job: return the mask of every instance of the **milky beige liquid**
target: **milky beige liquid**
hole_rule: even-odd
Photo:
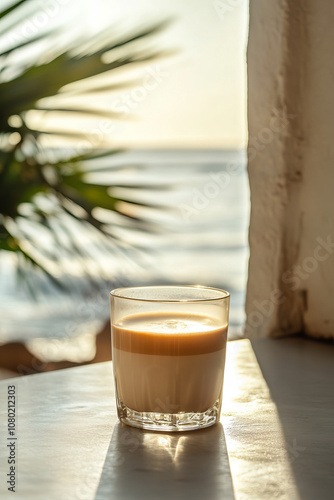
[[[181,412],[203,412],[211,408],[221,395],[223,380],[227,333],[227,325],[222,326],[216,321],[206,316],[186,314],[153,313],[142,315],[132,315],[122,319],[117,325],[113,325],[113,358],[115,379],[119,401],[131,409],[140,412],[174,413]]]

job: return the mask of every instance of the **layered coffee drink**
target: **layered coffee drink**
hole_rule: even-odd
[[[221,401],[227,336],[227,326],[208,316],[193,314],[153,312],[129,315],[112,324],[112,354],[118,404],[137,412],[175,414],[181,412],[192,413],[205,412]]]

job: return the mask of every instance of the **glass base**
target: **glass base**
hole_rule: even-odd
[[[180,432],[200,429],[214,425],[215,423],[219,421],[220,411],[220,403],[218,399],[213,406],[204,412],[179,412],[174,414],[168,413],[146,412],[140,412],[132,410],[122,403],[119,403],[118,408],[118,416],[121,422],[131,426],[147,430],[163,432]]]

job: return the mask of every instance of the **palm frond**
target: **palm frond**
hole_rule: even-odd
[[[36,35],[0,50],[0,153],[0,250],[14,252],[30,265],[39,268],[54,282],[60,285],[47,262],[61,262],[61,254],[68,254],[85,262],[88,253],[73,231],[73,224],[79,224],[84,231],[97,232],[102,243],[108,247],[107,242],[119,240],[111,225],[95,216],[98,209],[117,215],[118,224],[154,231],[154,226],[133,210],[128,214],[123,205],[130,204],[134,207],[147,207],[148,204],[135,198],[115,195],[115,190],[104,184],[88,180],[87,174],[97,172],[99,168],[88,166],[102,158],[108,161],[113,155],[120,154],[119,150],[74,152],[70,154],[55,155],[43,148],[42,136],[60,137],[79,141],[87,138],[83,130],[72,130],[66,125],[59,129],[33,125],[28,112],[72,114],[115,120],[122,118],[121,113],[102,109],[88,103],[84,95],[90,92],[107,92],[131,85],[134,81],[112,82],[113,70],[149,62],[166,54],[150,48],[147,40],[165,27],[167,23],[158,23],[121,37],[112,36],[109,30],[102,33],[92,42],[73,41],[68,48],[52,56],[51,51],[36,57],[30,64],[14,56],[51,39],[56,48],[57,41],[61,36],[61,30]],[[0,19],[4,27],[0,37],[9,32],[38,7],[30,0],[21,0],[0,11]],[[40,243],[33,230],[34,225],[44,231],[48,246]],[[110,84],[96,80],[97,75],[110,74]],[[142,185],[131,185],[130,192],[139,191]],[[70,85],[77,82],[83,82],[79,89]],[[103,171],[112,172],[113,168],[105,166]]]
[[[12,5],[0,12],[0,20],[3,18],[8,16],[9,14],[15,10],[27,0],[19,0],[15,2]]]

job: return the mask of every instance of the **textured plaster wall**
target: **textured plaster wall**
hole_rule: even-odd
[[[334,337],[334,56],[334,2],[330,0],[274,0],[251,0],[248,57],[248,109],[249,139],[248,154],[251,195],[250,246],[249,276],[246,307],[247,317],[246,335],[253,337],[288,335],[301,332],[318,337]]]

